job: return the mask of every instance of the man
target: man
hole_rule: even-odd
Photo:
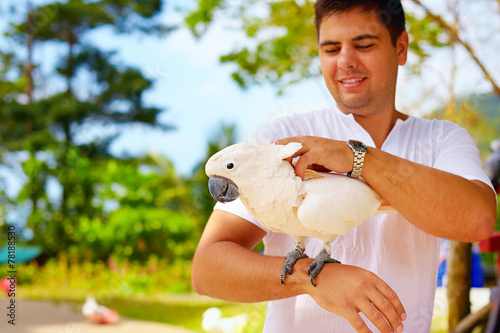
[[[339,0],[318,0],[315,6],[320,60],[325,82],[337,105],[331,109],[285,117],[261,129],[251,140],[284,144],[292,141],[301,142],[303,147],[296,155],[295,173],[302,177],[306,168],[320,168],[361,177],[399,212],[375,216],[343,237],[338,237],[332,244],[332,251],[343,264],[327,264],[316,279],[316,287],[311,285],[306,270],[312,259],[300,259],[282,286],[278,277],[285,261],[284,255],[293,248],[293,241],[286,235],[273,233],[261,227],[240,203],[218,204],[208,222],[193,261],[192,282],[196,292],[230,301],[243,302],[270,301],[264,331],[273,333],[286,332],[412,332],[416,333],[429,332],[430,328],[437,275],[440,237],[471,242],[489,237],[493,230],[496,217],[496,198],[482,169],[474,143],[466,131],[450,122],[416,119],[395,110],[395,95],[398,66],[406,63],[409,36],[404,29],[404,12],[399,1]],[[306,247],[306,254],[313,258],[321,248],[322,241],[311,239]],[[266,247],[264,255],[250,251],[262,238]],[[358,140],[367,145],[367,149],[361,144],[350,139]]]

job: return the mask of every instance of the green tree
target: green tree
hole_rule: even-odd
[[[149,156],[142,158],[107,160],[102,162],[102,167],[93,171],[99,173],[94,176],[97,186],[93,204],[103,209],[103,214],[94,217],[80,216],[75,233],[75,246],[84,258],[92,260],[99,259],[107,259],[110,255],[127,259],[145,261],[152,253],[168,262],[179,260],[188,260],[192,257],[199,234],[194,235],[196,227],[200,222],[195,210],[187,181],[176,172],[171,161],[153,152]]]
[[[76,241],[75,236],[81,216],[91,220],[103,215],[102,206],[93,203],[98,186],[99,173],[109,159],[108,146],[118,136],[117,131],[107,130],[109,126],[124,126],[128,124],[139,124],[161,130],[172,129],[170,125],[158,123],[157,118],[162,109],[145,105],[143,93],[152,87],[153,82],[142,75],[141,71],[120,62],[115,52],[102,51],[90,42],[89,35],[105,27],[112,27],[116,33],[141,33],[160,37],[173,29],[162,24],[156,18],[162,7],[162,0],[103,0],[97,1],[69,0],[50,2],[36,7],[27,2],[27,13],[20,15],[4,15],[4,19],[10,21],[6,36],[9,46],[0,53],[3,63],[0,73],[0,117],[0,152],[4,166],[13,164],[14,152],[25,152],[20,161],[26,177],[26,182],[18,197],[10,202],[15,205],[27,205],[31,210],[27,225],[34,230],[34,242],[41,245],[47,253],[52,254],[65,249]],[[44,59],[35,64],[33,55],[43,47],[51,48],[58,55],[55,65],[47,70],[53,59]],[[61,189],[58,201],[50,200],[47,190],[50,181]],[[48,79],[43,77],[48,70]]]

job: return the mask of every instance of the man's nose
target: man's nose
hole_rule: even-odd
[[[342,70],[346,71],[351,70],[357,67],[359,63],[359,60],[354,49],[351,47],[343,47],[340,52],[337,62],[338,67]]]

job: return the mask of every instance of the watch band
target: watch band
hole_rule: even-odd
[[[352,171],[347,173],[347,176],[354,178],[358,178],[361,176],[362,168],[363,168],[365,155],[367,151],[367,146],[360,141],[354,140],[349,140],[346,145],[352,150],[354,154],[353,169]]]

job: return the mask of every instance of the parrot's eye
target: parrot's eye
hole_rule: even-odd
[[[234,168],[234,164],[232,163],[228,163],[226,167],[228,168],[226,169],[233,169]]]

